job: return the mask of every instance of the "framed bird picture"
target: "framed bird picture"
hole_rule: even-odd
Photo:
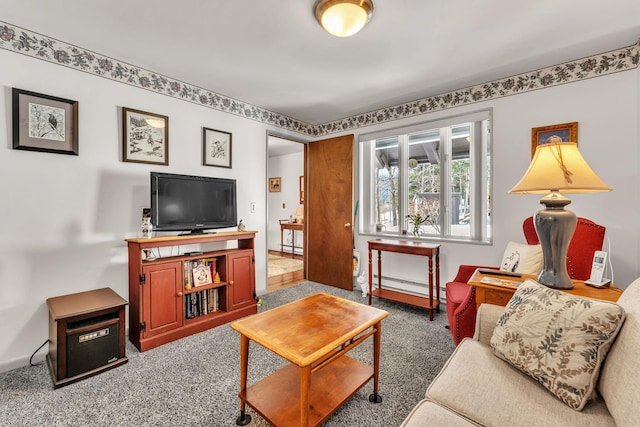
[[[79,155],[78,128],[78,102],[71,100],[37,93],[15,88],[12,88],[12,102],[13,148],[16,149],[75,155]]]
[[[123,107],[123,162],[132,162],[165,165],[169,165],[169,137],[169,120],[168,116],[161,115]]]

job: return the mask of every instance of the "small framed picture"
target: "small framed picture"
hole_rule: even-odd
[[[532,128],[531,157],[533,158],[537,146],[550,142],[557,142],[559,137],[562,142],[573,142],[578,143],[578,122],[569,122],[571,123],[566,123],[540,127]]]
[[[203,127],[202,141],[203,153],[203,165],[230,168],[232,167],[232,134],[227,132],[206,128]]]
[[[272,177],[274,178],[269,178],[269,192],[281,192],[281,177]]]
[[[15,149],[77,155],[79,146],[78,137],[78,102],[71,100],[51,96],[19,89],[13,87],[12,92],[13,148]]]
[[[123,107],[123,162],[131,162],[164,165],[169,165],[169,145],[168,130],[169,120],[168,116],[161,115]]]

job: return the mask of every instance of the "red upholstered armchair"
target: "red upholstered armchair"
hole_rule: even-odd
[[[478,268],[486,268],[486,266],[466,265],[460,265],[457,275],[451,282],[446,283],[446,309],[451,332],[456,346],[463,338],[473,336],[475,329],[476,312],[475,289],[467,284],[474,272]],[[567,256],[567,272],[572,279],[585,280],[590,277],[591,268],[594,252],[602,249],[606,228],[584,218],[578,218],[577,226],[569,246]],[[523,221],[523,230],[527,244],[539,244],[532,216]],[[497,266],[487,267],[497,269]]]

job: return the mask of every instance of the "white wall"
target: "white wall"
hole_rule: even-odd
[[[270,128],[262,124],[0,49],[0,81],[3,85],[0,97],[0,134],[5,147],[0,163],[0,371],[27,364],[30,354],[49,337],[46,298],[108,286],[128,299],[126,237],[134,236],[139,226],[141,208],[148,206],[149,170],[236,178],[238,182],[238,214],[250,228],[258,231],[256,243],[256,285],[258,293],[266,289],[267,188],[266,133]],[[459,263],[497,264],[509,239],[522,241],[521,221],[539,209],[538,196],[509,195],[507,191],[520,179],[530,160],[530,128],[572,121],[579,121],[579,148],[594,170],[615,190],[610,193],[573,195],[570,209],[607,227],[611,242],[616,284],[623,288],[639,275],[640,240],[638,235],[639,135],[640,71],[633,70],[442,112],[363,129],[362,132],[419,122],[489,107],[493,107],[494,231],[493,246],[445,242],[442,248],[442,284],[454,276]],[[34,91],[79,101],[80,156],[74,156],[11,150],[11,87]],[[170,167],[121,162],[121,106],[168,115],[170,119]],[[201,167],[201,130],[203,126],[233,133],[233,169]],[[423,283],[426,267],[423,258],[386,254],[394,262],[385,261],[385,274]],[[359,235],[356,244],[365,257],[367,235]],[[249,213],[250,202],[257,202],[257,213]],[[276,214],[287,216],[296,210],[292,207]],[[289,132],[273,128],[281,134]]]
[[[299,177],[304,175],[304,152],[290,154],[268,158],[268,171],[269,177],[281,177],[281,192],[268,192],[268,231],[267,244],[269,250],[280,250],[280,232],[279,219],[288,219],[295,214],[296,208],[303,207],[299,202]],[[284,244],[291,244],[291,239],[289,235],[289,231],[285,231],[284,236]],[[302,237],[299,232],[296,232],[296,246],[300,246]],[[291,248],[285,248],[285,250],[291,250]]]
[[[2,87],[0,94],[0,133],[4,149],[0,159],[0,353],[0,371],[27,364],[29,356],[48,338],[48,319],[47,298],[104,287],[109,287],[128,300],[127,252],[124,238],[135,237],[140,225],[141,208],[149,206],[149,171],[156,171],[236,178],[238,193],[238,217],[244,220],[250,230],[256,230],[256,288],[259,293],[266,291],[266,135],[268,129],[286,133],[281,129],[270,129],[263,124],[21,55],[0,50],[0,80]],[[11,91],[13,87],[79,101],[79,156],[12,150]],[[169,167],[121,162],[121,106],[169,115]],[[233,169],[201,166],[201,130],[202,126],[232,132]],[[257,202],[257,213],[250,213],[250,202]],[[41,360],[47,347],[37,354]]]
[[[615,284],[623,289],[640,274],[639,225],[636,213],[640,211],[638,187],[640,183],[639,168],[639,70],[633,70],[477,104],[445,111],[414,119],[398,121],[391,126],[379,126],[362,129],[363,134],[382,128],[421,122],[489,107],[493,108],[493,245],[483,245],[445,242],[441,249],[441,286],[454,277],[460,264],[497,265],[509,240],[524,242],[521,224],[524,219],[544,207],[538,203],[541,196],[508,194],[508,190],[522,177],[531,159],[530,152],[531,128],[548,125],[575,121],[579,122],[578,144],[582,154],[597,174],[613,188],[613,192],[570,195],[572,203],[567,207],[579,216],[589,218],[607,228],[606,238],[610,240]],[[415,282],[426,283],[426,259],[414,256],[383,253],[383,275]],[[366,261],[367,242],[371,235],[358,235],[357,246]],[[366,271],[368,267],[364,262],[361,267]]]

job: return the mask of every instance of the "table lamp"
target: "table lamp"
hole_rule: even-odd
[[[303,223],[304,217],[304,213],[302,207],[298,207],[295,212],[295,222],[301,224]]]
[[[578,217],[572,212],[563,208],[572,201],[563,195],[567,193],[581,193],[611,191],[612,189],[601,180],[585,161],[574,142],[551,142],[537,146],[534,156],[524,176],[509,192],[521,194],[548,194],[539,201],[547,207],[537,212],[534,221],[543,254],[543,268],[538,277],[538,282],[554,289],[573,289],[573,284],[567,272],[566,263],[568,247],[576,227]]]

